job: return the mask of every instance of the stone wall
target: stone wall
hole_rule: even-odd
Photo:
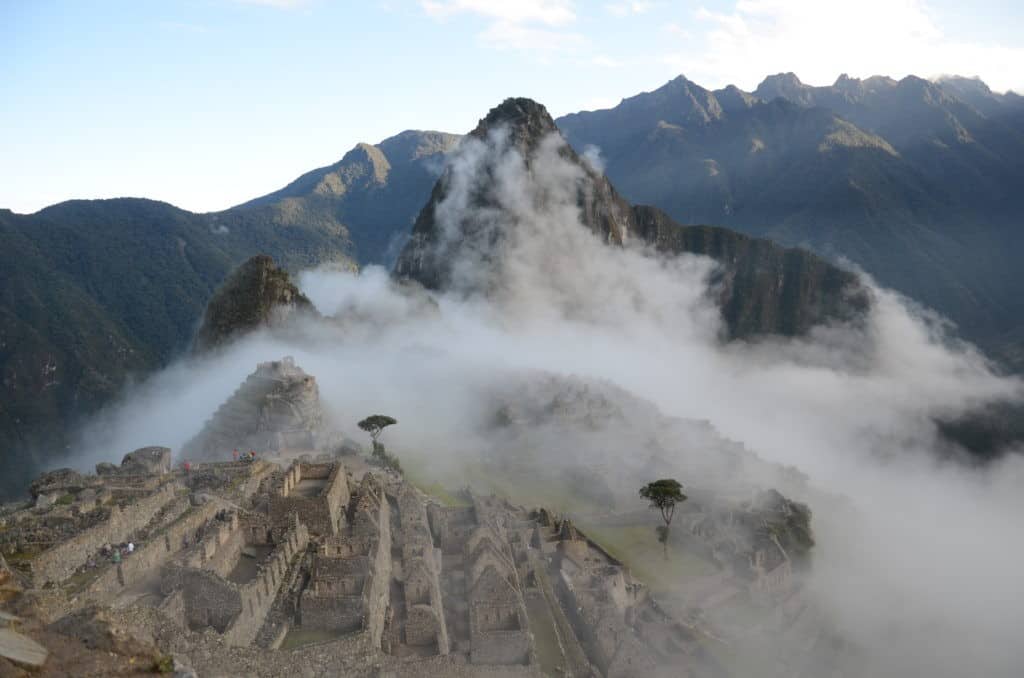
[[[528,555],[536,581],[539,595],[543,597],[552,615],[570,672],[574,675],[584,676],[597,673],[591,665],[570,621],[560,603],[548,575],[543,556],[532,550]]]
[[[159,611],[175,623],[178,627],[185,628],[187,624],[185,616],[184,597],[183,591],[179,589],[165,598],[158,607]]]
[[[82,596],[92,602],[99,603],[107,603],[123,589],[132,586],[151,574],[153,570],[161,567],[182,550],[186,535],[191,540],[196,531],[214,517],[218,508],[211,503],[198,507],[193,507],[180,513],[174,521],[143,544],[137,545],[135,552],[117,565],[110,565],[104,573],[88,587]],[[188,505],[187,497],[180,500]]]
[[[309,541],[309,533],[305,525],[296,520],[293,527],[284,536],[263,566],[261,574],[255,579],[239,588],[242,601],[242,611],[225,634],[225,642],[232,645],[247,646],[253,643],[274,601],[295,556],[305,549]]]
[[[528,634],[521,631],[492,631],[474,638],[471,649],[471,663],[476,664],[507,665],[531,663],[532,644]]]
[[[202,544],[202,555],[205,561],[204,568],[212,571],[226,579],[238,563],[243,548],[246,544],[246,534],[240,527],[237,514],[231,514],[230,520],[217,523],[216,528],[204,540]]]
[[[477,526],[475,512],[472,507],[444,507],[431,503],[427,508],[431,532],[438,542],[444,555],[461,555],[466,541],[472,532]]]
[[[276,531],[291,525],[289,515],[298,514],[309,529],[312,534],[321,536],[337,534],[343,518],[342,513],[350,498],[346,471],[341,464],[308,464],[298,463],[292,465],[280,480],[278,485],[271,492],[269,506],[269,515]],[[299,495],[293,490],[305,479],[327,479],[326,485],[316,496],[308,497]]]
[[[175,498],[176,485],[169,483],[162,486],[151,495],[137,500],[124,509],[113,506],[108,520],[84,531],[36,556],[31,563],[33,585],[39,587],[49,582],[59,583],[68,578],[100,550],[103,545],[120,543],[129,540],[133,533],[145,527],[165,505]]]
[[[374,538],[363,535],[346,535],[330,538],[321,549],[312,573],[313,580],[303,593],[300,602],[301,626],[340,631],[356,631],[367,635],[368,642],[375,647],[380,648],[390,596],[392,542],[390,508],[381,488],[371,481],[363,484],[361,491],[370,493],[360,498],[363,504],[374,506]],[[339,595],[338,583],[355,580],[363,576],[360,595]],[[366,545],[370,546],[368,554],[361,554]],[[335,553],[353,554],[339,557]]]
[[[346,633],[363,630],[363,615],[364,599],[362,593],[355,595],[332,595],[328,596],[304,595],[301,602],[301,624],[303,628],[319,629]]]
[[[372,567],[373,579],[369,582],[365,596],[367,608],[366,615],[367,627],[373,647],[380,647],[390,600],[390,584],[392,577],[392,564],[391,549],[392,545],[390,507],[381,487],[380,490],[379,533],[380,536]]]
[[[239,588],[209,570],[197,569],[189,569],[182,572],[179,580],[182,587],[186,625],[193,630],[200,630],[208,626],[223,634],[227,632],[233,623],[243,612],[243,602]]]
[[[415,646],[436,648],[439,654],[448,654],[447,638],[444,632],[444,622],[443,617],[436,608],[427,604],[418,604],[408,607],[405,625],[405,641],[408,645]]]
[[[444,611],[439,575],[444,562],[439,549],[435,549],[429,526],[429,520],[423,497],[410,485],[403,483],[397,492],[403,577],[402,586],[406,613],[404,623],[405,643],[412,646],[434,647],[439,655],[449,654],[450,644]]]
[[[228,645],[248,646],[254,641],[297,554],[304,550],[309,540],[308,529],[294,517],[292,527],[275,543],[275,548],[262,564],[256,578],[242,585],[224,579],[238,560],[240,548],[245,544],[246,531],[234,514],[231,521],[223,522],[199,544],[165,569],[163,583],[165,590],[180,589],[183,597],[183,616],[187,625],[194,630],[210,625],[221,634]]]

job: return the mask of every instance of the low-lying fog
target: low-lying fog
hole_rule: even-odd
[[[511,374],[536,371],[605,380],[657,405],[666,415],[709,421],[721,433],[768,461],[798,467],[816,489],[848,498],[853,512],[813,504],[816,553],[809,586],[838,627],[870,655],[871,676],[1021,676],[1024,654],[1020,639],[1024,623],[1024,462],[1015,454],[982,469],[940,460],[933,416],[954,414],[985,400],[1021,392],[1018,381],[996,377],[974,349],[948,341],[941,325],[891,292],[874,288],[874,306],[865,330],[825,330],[807,339],[721,345],[717,310],[708,300],[707,279],[714,262],[701,257],[660,258],[640,248],[605,246],[580,225],[571,186],[579,170],[560,158],[548,142],[529,170],[497,139],[467,142],[453,165],[455,189],[438,214],[455,228],[459,220],[474,217],[469,195],[483,156],[490,157],[503,226],[514,225],[496,287],[485,297],[458,286],[432,303],[395,288],[386,271],[371,267],[359,274],[305,271],[298,281],[322,313],[336,319],[300,321],[290,332],[251,335],[217,356],[178,362],[133,390],[84,435],[77,462],[85,466],[151,443],[179,449],[260,362],[290,355],[319,382],[322,399],[337,426],[357,438],[356,420],[375,411],[392,415],[401,422],[384,434],[388,448],[402,459],[443,471],[457,486],[459,465],[489,446],[481,422],[492,414],[484,397]],[[480,273],[472,258],[464,264],[467,280]],[[715,448],[685,454],[716,454]]]

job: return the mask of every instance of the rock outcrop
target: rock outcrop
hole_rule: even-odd
[[[764,334],[799,335],[820,324],[858,320],[869,306],[869,295],[855,276],[802,249],[789,249],[722,228],[680,225],[656,208],[632,205],[622,198],[607,179],[565,143],[557,143],[557,154],[580,172],[576,187],[579,221],[609,245],[620,246],[635,238],[669,254],[691,253],[709,256],[721,265],[713,287],[725,321],[728,338],[745,338]],[[448,289],[462,258],[473,256],[497,272],[508,229],[515,228],[515,218],[502,219],[502,204],[492,189],[490,178],[498,179],[508,156],[502,155],[477,164],[484,176],[476,178],[470,187],[461,185],[452,167],[441,178],[415,224],[411,238],[396,263],[395,276],[417,281],[432,290]],[[561,134],[544,107],[530,99],[509,99],[489,112],[469,136],[484,141],[493,133],[504,134],[504,149],[515,149],[522,156],[529,176],[543,143]],[[468,209],[454,215],[442,205],[456,191],[468,191]]]
[[[323,417],[316,380],[295,364],[292,358],[286,356],[283,360],[261,363],[256,370],[216,412],[199,434],[184,446],[182,452],[186,459],[225,458],[234,449],[277,450],[287,448],[311,449],[321,429]]]
[[[234,271],[212,297],[205,311],[202,322],[196,336],[195,349],[200,352],[218,347],[249,331],[263,327],[281,326],[293,313],[300,312],[316,313],[311,301],[292,283],[287,272],[275,265],[271,256],[258,255],[251,258]]]
[[[135,450],[125,455],[121,464],[121,472],[133,475],[157,475],[168,473],[171,469],[171,461],[172,457],[170,448],[156,446],[150,446]]]

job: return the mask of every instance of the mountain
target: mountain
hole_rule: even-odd
[[[791,246],[804,246],[830,258],[851,261],[881,282],[952,318],[962,334],[1014,369],[1024,368],[1020,341],[1024,333],[1024,301],[1017,292],[1024,281],[1017,254],[1024,245],[1024,193],[1024,107],[1019,96],[994,94],[978,80],[952,77],[933,82],[911,76],[899,81],[879,76],[862,80],[842,76],[829,87],[809,87],[792,74],[769,76],[752,94],[733,87],[710,91],[680,76],[657,90],[628,98],[612,109],[571,114],[556,122],[576,151],[599,147],[607,175],[627,199],[660,207],[676,220],[688,223],[714,223]]]
[[[661,251],[673,254],[688,253],[708,255],[722,264],[722,279],[717,282],[717,298],[730,338],[747,338],[767,334],[798,335],[821,323],[856,320],[869,304],[868,296],[855,276],[804,250],[788,249],[723,228],[680,225],[656,208],[632,205],[622,198],[606,177],[583,161],[570,146],[563,144],[556,149],[559,156],[577,169],[582,179],[575,187],[581,222],[604,242],[617,246],[637,237]],[[494,151],[479,171],[488,176],[475,178],[468,207],[458,218],[456,238],[447,231],[454,226],[441,222],[449,212],[442,205],[454,193],[463,189],[451,169],[438,180],[430,200],[417,217],[411,237],[396,262],[395,273],[399,278],[414,280],[433,290],[451,287],[465,258],[477,255],[493,268],[500,264],[507,229],[515,228],[514,219],[492,228],[503,208],[493,176],[504,171],[505,158]],[[560,132],[544,107],[528,99],[509,99],[490,111],[469,136],[484,141],[497,131],[525,160],[527,174],[532,174],[543,147]]]
[[[188,351],[209,299],[234,268],[257,254],[270,255],[283,269],[293,271],[332,261],[346,266],[390,261],[414,217],[429,196],[446,154],[458,141],[458,136],[409,130],[376,145],[360,144],[334,165],[310,172],[279,191],[220,213],[195,214],[164,203],[145,199],[77,200],[58,204],[27,216],[0,209],[0,319],[0,496],[21,490],[46,459],[66,449],[76,425],[114,399],[128,381],[146,376]]]
[[[244,224],[256,219],[268,219],[283,227],[298,228],[311,224],[344,234],[349,242],[346,252],[361,265],[380,264],[390,267],[401,248],[416,213],[422,206],[442,169],[445,155],[457,145],[460,136],[432,131],[405,131],[376,145],[361,143],[347,153],[338,163],[306,173],[282,189],[238,206],[221,215],[219,222],[229,227],[238,221]]]
[[[133,376],[145,374],[159,367],[188,342],[208,295],[232,264],[233,254],[201,218],[163,203],[141,200],[64,202],[29,216],[0,211],[0,236],[5,244],[0,250],[0,369],[3,375],[0,420],[0,492],[21,490],[46,456],[64,450],[74,424],[112,400]]]
[[[280,325],[293,315],[301,312],[317,314],[312,302],[293,284],[287,271],[277,267],[270,256],[258,255],[251,258],[235,270],[217,290],[207,305],[195,339],[195,350],[206,351],[223,345],[243,334],[260,328]]]
[[[802,250],[781,248],[763,238],[853,262],[886,284],[947,315],[959,324],[959,331],[1013,368],[1024,369],[1024,299],[1020,298],[1024,202],[1024,100],[1018,95],[993,93],[980,80],[952,77],[937,80],[842,77],[830,87],[809,87],[791,74],[768,77],[754,93],[731,87],[711,91],[679,77],[658,90],[627,99],[613,109],[565,116],[556,125],[576,151],[565,150],[574,163],[592,145],[600,148],[606,175],[587,173],[595,197],[583,206],[586,225],[614,243],[634,234],[666,252],[699,252],[727,263],[719,300],[730,336],[742,337],[764,332],[799,334],[823,317],[843,317],[858,304],[832,305],[849,282],[847,274]],[[218,213],[198,214],[147,199],[71,200],[27,216],[0,209],[0,374],[0,493],[19,490],[44,458],[67,447],[73,427],[111,401],[130,380],[143,377],[188,351],[208,301],[233,268],[260,253],[290,272],[327,262],[393,265],[414,226],[420,240],[436,226],[427,202],[438,203],[444,157],[459,143],[459,135],[410,130],[374,145],[359,144],[335,164],[309,172],[278,191]],[[552,120],[529,114],[530,123],[554,130]],[[719,224],[728,228],[682,226],[678,223]]]

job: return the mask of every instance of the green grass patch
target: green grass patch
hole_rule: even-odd
[[[414,484],[425,493],[435,498],[444,506],[453,507],[467,506],[469,503],[464,497],[454,494],[441,485],[440,483],[435,482],[426,485]]]
[[[7,562],[12,565],[19,563],[27,563],[32,561],[41,551],[39,550],[31,550],[27,551],[20,551],[8,554],[3,554]]]
[[[463,497],[457,494],[438,481],[429,477],[422,465],[407,463],[404,472],[404,476],[407,481],[428,495],[438,500],[442,505],[451,507],[466,506],[470,503]]]
[[[677,588],[680,580],[684,578],[710,576],[718,571],[717,566],[670,538],[667,558],[662,544],[658,542],[654,528],[650,525],[620,526],[607,526],[583,523],[578,526],[584,533],[615,557],[627,565],[638,578],[646,583],[654,592],[664,592]]]

